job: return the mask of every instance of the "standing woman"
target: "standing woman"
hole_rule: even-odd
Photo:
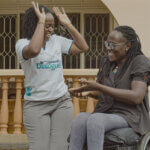
[[[29,150],[67,150],[67,138],[69,133],[71,122],[73,118],[73,107],[71,99],[66,85],[64,82],[62,60],[62,53],[71,54],[78,54],[88,50],[88,46],[83,38],[79,32],[75,28],[71,23],[65,12],[63,8],[60,10],[56,7],[52,8],[55,14],[59,20],[68,30],[71,34],[74,40],[67,39],[63,37],[53,34],[54,30],[54,18],[52,14],[49,9],[44,6],[40,6],[36,3],[32,2],[33,7],[26,10],[23,23],[23,29],[25,38],[17,41],[16,46],[16,52],[18,56],[21,66],[24,71],[25,75],[25,84],[26,92],[24,96],[25,100],[23,110],[23,117],[24,123],[29,141]]]

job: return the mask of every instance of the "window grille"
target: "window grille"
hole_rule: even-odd
[[[15,50],[16,34],[16,17],[17,19],[16,15],[0,15],[0,69],[13,69],[17,68],[17,60]]]
[[[104,42],[106,39],[108,35],[109,31],[109,14],[85,14],[84,17],[84,32],[85,38],[89,46],[89,52],[88,50],[85,54],[85,68],[98,68],[99,66],[100,59],[106,55],[107,53],[104,47]]]
[[[80,25],[83,24],[84,26],[84,31],[82,31],[87,42],[89,46],[89,50],[85,53],[84,53],[84,68],[98,68],[99,66],[100,59],[107,53],[104,47],[104,42],[106,39],[109,32],[109,14],[84,14],[84,18],[83,22],[80,22],[81,18],[79,13],[68,13],[68,15],[71,21],[76,28],[81,32],[80,29]],[[16,55],[15,50],[15,45],[18,35],[19,35],[21,39],[23,37],[22,30],[22,20],[23,14],[19,14],[21,15],[0,15],[0,69],[17,69],[19,65],[18,64]],[[80,68],[82,60],[81,60],[83,57],[80,57],[80,55],[63,55],[63,64],[64,68]],[[60,24],[56,18],[55,21],[55,30],[56,34],[69,38],[72,38],[68,31],[66,30],[64,26],[60,25]],[[20,30],[16,29],[17,24],[20,24]],[[21,18],[17,20],[17,16]]]

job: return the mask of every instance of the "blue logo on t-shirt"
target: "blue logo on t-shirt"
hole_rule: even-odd
[[[31,87],[27,87],[25,93],[27,96],[31,96],[31,93],[29,93],[33,90],[32,89]]]
[[[58,68],[61,68],[61,61],[57,60],[55,61],[42,61],[38,63],[36,63],[36,68],[39,69],[47,69],[54,70]]]

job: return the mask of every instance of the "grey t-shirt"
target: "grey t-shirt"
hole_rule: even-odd
[[[132,105],[125,103],[124,103],[105,94],[102,94],[95,109],[95,112],[101,112],[117,114],[123,117],[134,130],[136,132],[142,135],[146,133],[150,128],[149,109],[147,93],[143,100],[141,104],[137,105]],[[147,84],[147,87],[150,83],[150,60],[143,55],[138,55],[132,60],[127,69],[122,77],[118,80],[117,74],[119,74],[119,69],[113,82],[113,78],[112,73],[109,74],[109,78],[101,84],[103,84],[116,88],[123,89],[131,89],[131,82],[134,80],[136,80],[144,82]],[[114,66],[112,66],[111,72],[112,70]],[[100,69],[100,72],[102,72],[102,69]],[[100,64],[103,65],[103,64],[104,63]]]

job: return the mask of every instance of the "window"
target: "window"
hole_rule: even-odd
[[[0,69],[13,69],[17,68],[17,62],[15,50],[16,34],[16,28],[15,30],[16,24],[16,15],[0,15]]]
[[[106,39],[108,35],[109,31],[109,14],[85,14],[84,17],[84,25],[85,23],[84,32],[85,38],[89,46],[89,52],[88,50],[85,54],[85,68],[97,68],[99,67],[99,63],[101,58],[106,55],[106,51],[104,47],[104,42]]]
[[[80,55],[69,55],[63,54],[63,67],[69,69],[76,68],[80,68]],[[72,37],[64,26],[60,25],[60,24],[56,18],[55,19],[56,29],[55,33],[58,33],[56,34],[61,35],[68,38],[72,39]],[[76,13],[70,13],[68,14],[67,14],[70,19],[72,23],[80,33],[80,14]]]
[[[81,20],[81,14],[79,13],[68,13],[68,15],[74,26],[81,32],[81,24],[85,26],[82,32],[89,46],[89,51],[83,54],[79,55],[63,55],[63,64],[64,68],[70,69],[73,68],[80,68],[82,62],[83,69],[84,68],[98,68],[100,59],[106,54],[103,44],[109,32],[110,23],[109,22],[109,15],[108,13],[102,14],[84,14],[84,19],[82,23]],[[15,51],[15,43],[16,43],[18,36],[23,37],[22,32],[22,20],[23,14],[20,14],[20,18],[21,19],[17,19],[18,15],[0,15],[0,69],[16,69],[19,67]],[[55,27],[55,32],[58,34],[68,38],[72,38],[66,29],[61,25],[60,24],[56,18],[55,22],[56,26]],[[19,24],[20,26],[19,30],[15,27]],[[83,57],[80,56],[82,55]]]

